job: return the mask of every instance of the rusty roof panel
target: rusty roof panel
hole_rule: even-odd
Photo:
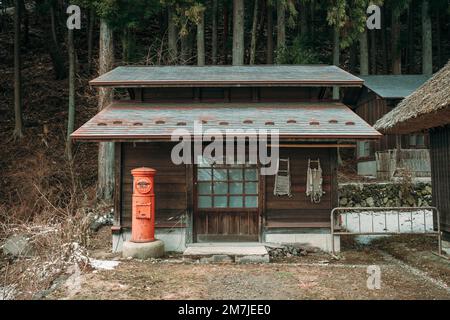
[[[281,138],[310,139],[374,139],[382,136],[378,132],[342,103],[226,103],[164,104],[147,104],[128,102],[114,102],[95,116],[71,135],[76,140],[111,141],[158,140],[170,140],[172,132],[176,129],[183,128],[192,133],[195,120],[203,125],[203,130],[212,129],[224,130],[229,129],[278,129],[280,134]]]
[[[330,86],[334,85],[343,86],[359,86],[363,85],[363,80],[335,66],[317,65],[268,65],[266,66],[207,66],[203,67],[193,66],[126,66],[118,67],[109,72],[104,74],[89,83],[94,86],[127,87],[170,87],[191,86],[202,87],[245,86]]]

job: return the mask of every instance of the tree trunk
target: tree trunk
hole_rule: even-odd
[[[407,59],[408,73],[413,74],[414,74],[415,62],[415,56],[414,35],[414,14],[413,7],[410,3],[408,10],[408,37],[407,52],[408,50]]]
[[[21,13],[19,0],[15,0],[14,21],[14,100],[15,122],[15,126],[13,134],[14,139],[23,138],[22,108],[22,96],[21,73],[21,67],[20,44],[20,15]]]
[[[228,42],[229,20],[228,5],[228,1],[223,2],[223,34],[222,53],[225,65],[228,64]]]
[[[274,49],[273,38],[273,9],[270,0],[267,0],[267,44],[266,63],[269,64],[273,64],[273,53]]]
[[[382,50],[383,64],[384,73],[387,74],[389,73],[388,52],[387,37],[387,33],[386,28],[382,28],[381,33]],[[385,5],[384,7],[383,5],[382,12],[382,21],[386,21],[383,23],[387,24],[386,19],[387,21],[386,9]]]
[[[212,60],[212,64],[215,65],[217,64],[218,38],[218,25],[217,21],[218,9],[218,0],[213,0],[212,7],[212,56],[211,54]]]
[[[279,56],[283,51],[286,45],[286,28],[285,7],[284,0],[277,0],[277,59]]]
[[[336,67],[340,65],[340,31],[338,26],[334,26],[333,35],[333,63]],[[335,86],[334,88],[333,86],[333,99],[335,100],[339,100],[340,98],[340,92],[339,87]]]
[[[99,143],[98,164],[98,180],[97,195],[98,199],[104,200],[108,202],[112,200],[114,189],[114,143],[110,142]],[[113,31],[112,29],[105,20],[101,19],[100,24],[99,64],[99,76],[111,70],[114,64],[114,54]],[[106,107],[112,100],[113,94],[112,88],[99,88],[99,100],[98,107],[99,111]]]
[[[306,39],[308,36],[309,31],[308,30],[308,23],[307,19],[308,15],[308,11],[307,4],[303,2],[300,2],[300,34],[303,39]]]
[[[93,41],[93,35],[95,20],[95,13],[94,9],[91,8],[89,12],[89,17],[88,36],[88,45],[87,60],[88,58],[87,68],[88,74],[91,74],[92,66],[92,61]]]
[[[439,10],[436,14],[436,38],[437,56],[437,60],[439,68],[441,68],[443,64],[442,61],[442,52],[441,33],[441,13]]]
[[[182,64],[188,64],[189,61],[191,57],[192,51],[190,38],[191,38],[189,27],[187,27],[188,29],[188,33],[183,35],[181,35],[180,40],[181,49],[180,56],[181,61],[179,62]]]
[[[402,72],[401,56],[400,47],[400,24],[398,15],[393,11],[392,12],[392,25],[391,30],[392,36],[391,34],[392,47],[391,51],[392,59],[392,74],[396,75],[400,75]]]
[[[238,66],[244,64],[244,0],[233,0],[233,41],[232,64]]]
[[[360,51],[360,74],[363,75],[368,75],[369,73],[369,60],[368,43],[367,28],[364,28],[364,32],[361,33],[359,37]]]
[[[68,32],[68,43],[69,65],[69,86],[68,121],[67,128],[66,151],[66,155],[69,161],[73,160],[72,159],[72,140],[70,136],[74,129],[75,113],[75,58],[74,37],[73,30],[69,29]]]
[[[204,66],[205,64],[205,47],[204,26],[204,10],[203,10],[199,13],[199,17],[197,25],[197,65],[200,66]]]
[[[169,53],[170,63],[175,63],[177,59],[178,54],[177,41],[178,38],[176,25],[175,22],[175,15],[174,8],[170,6],[168,8],[168,47]]]
[[[422,55],[423,59],[422,66],[422,73],[426,75],[432,75],[433,71],[432,48],[432,28],[429,10],[429,0],[423,0],[422,3]]]
[[[251,36],[250,60],[250,65],[255,65],[256,51],[257,29],[258,11],[258,6],[259,0],[255,0],[254,3],[253,18]]]
[[[371,55],[370,53],[371,65],[371,73],[373,74],[377,74],[377,54],[376,35],[376,30],[371,30],[370,33],[370,47]]]
[[[63,57],[61,53],[61,50],[57,34],[56,27],[55,14],[54,10],[53,3],[51,3],[50,10],[50,32],[53,40],[49,44],[49,51],[56,79],[61,80],[67,77],[66,67],[65,66]]]
[[[25,6],[25,0],[21,0],[20,3],[20,10],[22,17],[23,15],[23,20],[24,28],[22,32],[23,36],[23,43],[26,47],[28,45],[29,41],[29,15],[27,10]]]

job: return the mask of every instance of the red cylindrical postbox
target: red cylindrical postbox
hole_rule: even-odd
[[[132,212],[132,234],[131,241],[140,243],[145,242],[151,242],[155,240],[154,236],[155,212],[154,177],[156,173],[156,170],[149,168],[139,168],[131,170],[133,178]]]

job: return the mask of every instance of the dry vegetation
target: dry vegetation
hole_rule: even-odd
[[[89,222],[92,216],[87,213],[109,210],[109,208],[94,208],[96,168],[96,145],[78,144],[74,148],[75,154],[72,164],[64,157],[65,137],[65,128],[67,116],[67,80],[54,80],[50,59],[42,44],[44,34],[32,31],[27,48],[27,54],[23,55],[23,83],[25,137],[19,141],[12,140],[13,122],[13,77],[12,60],[13,36],[12,32],[0,33],[0,138],[0,245],[14,235],[26,239],[32,252],[14,257],[0,252],[0,294],[5,297],[32,298],[38,291],[48,288],[58,275],[68,266],[77,262],[83,265],[84,247],[89,241]],[[77,105],[76,126],[80,125],[96,112],[96,101],[95,92],[87,85],[88,75],[80,73],[77,76]]]

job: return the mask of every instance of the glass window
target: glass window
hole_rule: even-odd
[[[241,182],[230,182],[230,194],[242,194],[243,192],[243,183]]]
[[[245,187],[245,194],[257,194],[257,183],[255,182],[246,182]]]
[[[214,207],[217,208],[226,208],[227,206],[227,196],[215,196],[214,199]]]
[[[211,169],[209,168],[205,169],[198,169],[198,180],[201,181],[211,181]]]
[[[228,183],[226,182],[215,182],[214,185],[214,194],[227,194],[228,192]]]
[[[230,208],[242,208],[243,206],[243,196],[230,196]]]
[[[246,169],[245,172],[245,180],[248,181],[257,181],[258,179],[258,170],[256,169]]]
[[[409,145],[412,146],[416,146],[417,142],[416,137],[416,135],[410,135],[409,140]]]
[[[198,193],[201,194],[211,194],[212,192],[211,183],[209,182],[202,182],[198,183]]]
[[[258,197],[256,196],[247,196],[245,199],[245,207],[248,208],[257,208],[258,206]]]
[[[228,180],[227,175],[227,169],[214,169],[214,180],[217,181],[226,181]]]
[[[238,181],[242,181],[243,179],[243,174],[242,169],[231,169],[229,170],[230,174],[230,180]]]
[[[198,203],[198,207],[201,208],[211,208],[212,206],[212,197],[208,196],[199,196],[198,199],[199,199]]]
[[[258,169],[249,165],[240,165],[226,166],[217,164],[209,167],[197,167],[197,186],[198,208],[206,209],[209,208],[258,208]]]
[[[417,146],[421,146],[421,147],[425,146],[425,136],[423,134],[417,135],[416,141],[417,145]]]

